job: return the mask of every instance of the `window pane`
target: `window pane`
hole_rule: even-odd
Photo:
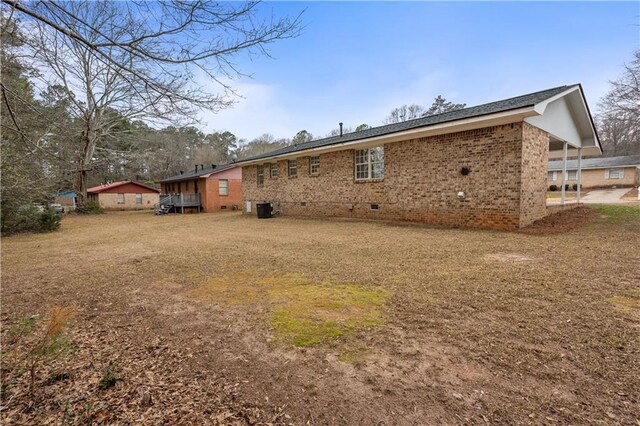
[[[369,177],[368,174],[368,166],[369,165],[366,164],[362,165],[357,165],[356,168],[356,178],[359,179],[366,179]]]
[[[382,163],[376,163],[372,164],[372,178],[375,179],[382,179],[384,176],[384,164]]]
[[[368,160],[368,150],[357,150],[356,153],[356,164],[362,164],[367,162]]]
[[[376,162],[383,161],[384,157],[384,148],[380,147],[376,148],[372,148],[371,151],[371,160],[372,162]]]

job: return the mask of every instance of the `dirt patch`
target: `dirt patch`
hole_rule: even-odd
[[[482,257],[487,261],[513,262],[536,262],[542,260],[539,258],[532,257],[521,254],[515,253],[509,253],[503,254],[498,253],[494,254],[489,254]]]
[[[584,206],[580,206],[575,208],[558,212],[547,216],[522,229],[516,232],[532,235],[549,234],[558,234],[574,230],[589,224],[593,221],[596,216],[595,212],[591,208]]]

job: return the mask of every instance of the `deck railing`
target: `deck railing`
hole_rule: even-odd
[[[161,194],[160,197],[159,204],[168,206],[183,207],[191,207],[196,206],[196,207],[201,205],[200,198],[200,194],[187,194],[181,193],[179,194]]]

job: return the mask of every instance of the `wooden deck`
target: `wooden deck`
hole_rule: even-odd
[[[201,209],[201,201],[200,194],[182,194],[161,194],[160,197],[159,206],[164,206],[170,208],[172,211],[184,213],[184,208],[197,208],[200,213]]]

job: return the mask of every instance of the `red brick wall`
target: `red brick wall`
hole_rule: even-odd
[[[544,207],[544,194],[539,193],[538,185],[523,185],[523,173],[530,177],[536,175],[535,168],[537,163],[544,164],[539,172],[542,180],[546,179],[546,154],[541,154],[544,135],[529,129],[524,131],[522,122],[506,125],[385,144],[385,178],[377,182],[357,182],[354,178],[354,150],[346,150],[320,155],[320,176],[309,176],[307,156],[298,158],[298,176],[292,179],[287,176],[286,161],[279,161],[279,177],[270,179],[269,165],[264,166],[264,187],[257,187],[256,166],[243,167],[243,184],[244,200],[254,202],[268,201],[274,203],[274,209],[285,215],[349,217],[387,219],[416,221],[443,225],[503,229],[517,228],[537,217],[540,206]],[[459,172],[464,165],[472,171],[465,177]],[[523,149],[523,136],[527,145],[532,141],[536,146]],[[465,198],[458,198],[457,191],[465,191]],[[371,204],[379,204],[379,210],[371,210]],[[526,200],[526,207],[521,206],[521,200]],[[536,211],[529,214],[529,208]]]

